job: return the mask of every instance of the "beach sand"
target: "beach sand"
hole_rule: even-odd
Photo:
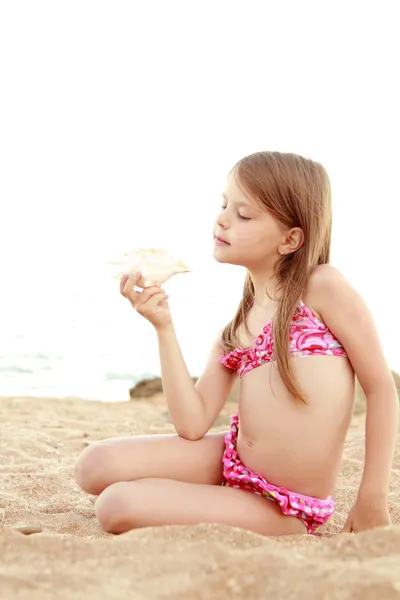
[[[340,530],[356,494],[363,464],[364,442],[364,414],[359,409],[354,417],[348,436],[342,470],[336,489],[337,513],[318,536],[304,536],[270,539],[235,528],[205,525],[186,527],[175,526],[137,530],[121,536],[111,536],[101,532],[95,519],[92,499],[80,490],[73,479],[73,465],[80,452],[90,443],[103,438],[123,435],[173,432],[162,396],[158,393],[151,398],[120,403],[103,403],[72,399],[40,399],[0,398],[0,505],[2,512],[0,531],[0,600],[19,600],[131,598],[137,599],[170,598],[176,600],[238,598],[258,599],[272,597],[279,599],[303,598],[308,600],[345,599],[375,600],[400,598],[400,439],[398,444],[393,469],[390,499],[390,508],[394,525],[358,534],[341,534]],[[213,429],[221,431],[226,429],[234,405],[229,401]],[[26,536],[15,530],[15,526],[27,524],[42,528],[42,533]]]

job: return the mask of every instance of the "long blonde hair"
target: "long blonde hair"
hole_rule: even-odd
[[[322,164],[292,153],[266,152],[258,152],[241,159],[233,168],[237,183],[246,192],[257,201],[276,219],[289,228],[300,227],[304,234],[304,241],[301,247],[293,253],[282,256],[276,261],[275,270],[280,296],[273,322],[273,332],[275,356],[280,376],[288,391],[300,402],[306,403],[306,398],[294,378],[289,362],[289,331],[292,319],[299,302],[306,292],[310,275],[317,265],[328,263],[330,259],[330,250],[332,221],[330,180]],[[247,273],[241,301],[233,318],[223,330],[221,339],[223,350],[228,353],[240,344],[237,334],[238,328],[242,323],[246,327],[246,318],[254,302],[254,287],[249,273]]]

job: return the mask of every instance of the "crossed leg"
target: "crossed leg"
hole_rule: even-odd
[[[304,524],[296,518],[283,515],[278,505],[256,494],[220,485],[222,477],[222,458],[224,447],[224,434],[209,434],[200,440],[188,441],[176,435],[158,435],[111,439],[94,444],[85,450],[80,457],[76,466],[76,480],[83,490],[99,496],[94,507],[100,524],[105,531],[116,534],[142,527],[173,524],[182,525],[205,523],[219,523],[239,527],[265,535],[289,535],[307,533]]]

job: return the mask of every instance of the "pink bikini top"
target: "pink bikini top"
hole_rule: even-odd
[[[302,357],[314,355],[332,355],[346,357],[345,350],[324,323],[317,319],[310,309],[302,302],[301,300],[291,322],[289,340],[289,353],[294,357]],[[251,370],[263,364],[272,362],[274,358],[274,348],[272,330],[272,319],[264,326],[262,331],[255,340],[255,346],[251,348],[238,347],[228,354],[221,355],[220,360],[223,365],[236,371],[241,378]]]

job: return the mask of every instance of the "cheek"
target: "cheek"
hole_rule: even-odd
[[[262,225],[257,224],[257,226],[252,228],[248,230],[247,235],[248,240],[253,244],[255,244],[258,246],[268,247],[275,243],[276,237],[276,233],[272,228],[268,228]]]
[[[240,243],[244,246],[249,246],[254,243],[255,239],[258,239],[258,236],[255,234],[254,229],[249,226],[245,227],[242,227],[240,230],[236,231],[235,236]]]
[[[258,255],[263,256],[269,250],[270,242],[265,234],[265,230],[261,231],[257,228],[251,227],[247,227],[237,232],[236,241],[237,247],[243,255],[249,255],[253,256]]]
[[[264,222],[264,226],[260,228],[259,233],[260,237],[262,237],[269,246],[277,244],[280,240],[282,235],[278,225],[274,222],[269,221],[265,223]]]

